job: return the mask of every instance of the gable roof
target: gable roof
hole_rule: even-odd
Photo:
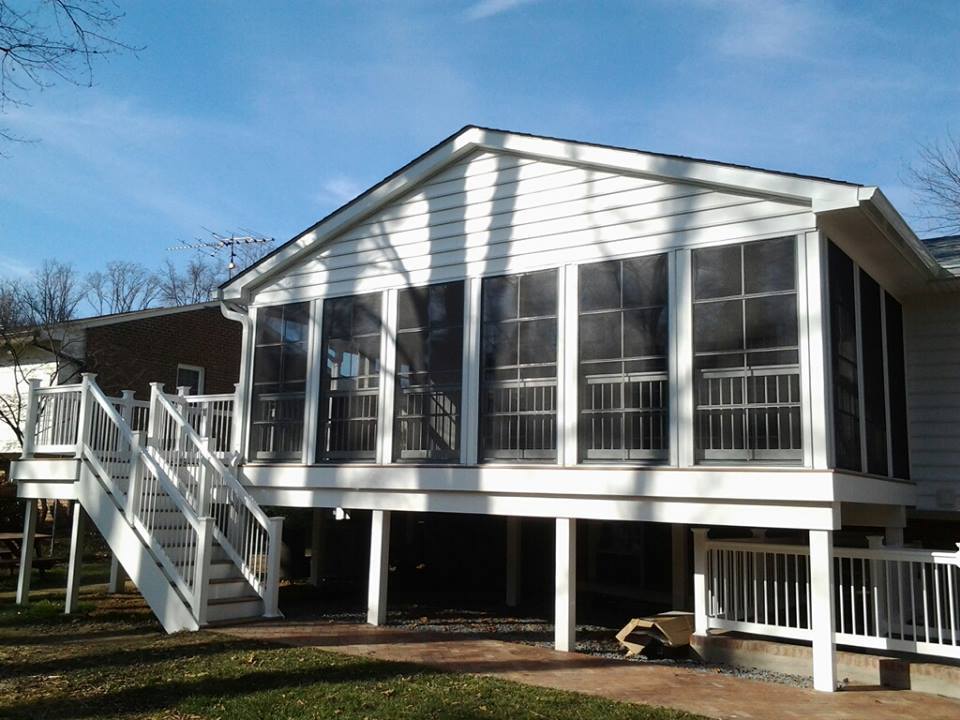
[[[418,184],[476,150],[510,153],[549,161],[706,186],[809,206],[815,212],[856,207],[862,202],[873,202],[925,264],[932,269],[936,264],[907,225],[877,189],[845,181],[736,164],[468,125],[445,139],[279,247],[220,287],[220,300],[245,299],[251,288],[263,283],[385,205],[410,191]]]

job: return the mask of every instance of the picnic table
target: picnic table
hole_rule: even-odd
[[[0,532],[0,567],[6,567],[11,571],[19,567],[24,536],[22,532]],[[34,533],[34,556],[33,567],[42,572],[56,564],[57,560],[53,558],[41,558],[40,545],[41,541],[51,539],[52,535],[40,533]]]

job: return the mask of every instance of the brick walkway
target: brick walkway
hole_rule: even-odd
[[[851,720],[909,720],[960,720],[960,701],[915,692],[865,688],[850,689],[833,694],[681,668],[614,661],[573,653],[560,653],[549,649],[488,639],[461,639],[439,634],[362,625],[309,622],[284,622],[249,625],[218,630],[233,636],[299,646],[311,646],[341,653],[383,660],[413,662],[446,671],[488,675],[536,686],[573,691],[623,701],[670,707],[715,718]]]

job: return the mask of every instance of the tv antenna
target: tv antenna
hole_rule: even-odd
[[[216,259],[220,259],[220,252],[225,249],[229,249],[229,260],[226,268],[231,278],[237,266],[237,248],[241,246],[274,243],[275,239],[241,227],[240,234],[225,235],[204,227],[202,229],[210,235],[210,239],[196,237],[194,243],[186,243],[166,248],[171,251],[188,250],[197,251]]]

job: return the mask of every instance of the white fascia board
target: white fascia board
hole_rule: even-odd
[[[839,201],[856,202],[858,185],[823,179],[805,178],[793,175],[693,159],[653,154],[635,150],[613,148],[491,130],[479,130],[481,137],[478,143],[480,148],[495,151],[503,151],[570,164],[583,165],[650,177],[706,185],[735,192],[773,198],[809,206],[813,201],[835,202]]]
[[[248,300],[249,288],[260,283],[292,263],[305,252],[315,250],[323,243],[397,197],[407,192],[418,183],[442,170],[447,166],[475,149],[478,145],[479,129],[469,128],[430,151],[407,169],[370,190],[366,195],[338,210],[294,239],[260,262],[255,269],[219,290],[219,299],[224,300],[239,299]]]
[[[249,464],[241,468],[242,481],[252,488],[323,489],[380,492],[460,492],[568,497],[601,497],[627,499],[651,498],[694,499],[705,502],[833,503],[839,501],[905,504],[914,497],[912,486],[901,487],[877,478],[844,475],[841,482],[831,470],[717,468],[640,468],[624,469],[597,467],[520,466],[424,467],[393,465],[347,465],[333,466],[263,465]]]
[[[251,289],[266,282],[308,252],[314,252],[325,243],[389,202],[413,189],[416,185],[471,152],[478,150],[513,153],[554,162],[598,168],[614,172],[689,183],[764,198],[768,198],[808,207],[821,203],[837,207],[856,206],[859,186],[836,181],[812,179],[780,173],[677,157],[658,155],[635,150],[613,148],[485,129],[470,127],[427,153],[408,167],[302,233],[219,291],[219,299],[249,302]]]
[[[873,207],[895,236],[890,238],[894,243],[903,243],[907,248],[900,247],[901,251],[909,258],[919,260],[923,267],[936,277],[944,276],[946,272],[931,254],[924,243],[920,240],[912,229],[878,187],[861,187],[858,194],[860,203]],[[887,237],[892,233],[877,223],[877,217],[870,218]]]

